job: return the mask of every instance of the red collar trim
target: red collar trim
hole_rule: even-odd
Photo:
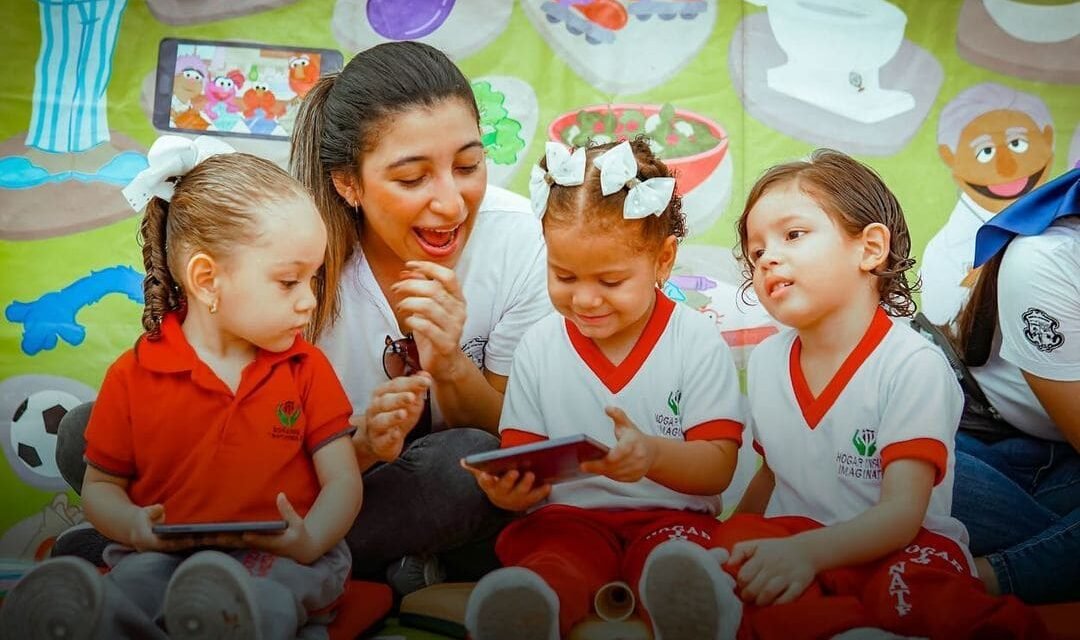
[[[649,356],[666,328],[675,308],[675,303],[664,295],[657,288],[654,309],[641,334],[628,356],[617,367],[606,357],[592,339],[585,337],[569,319],[564,321],[571,344],[581,359],[605,386],[613,393],[617,393],[631,381]]]
[[[194,370],[197,363],[201,364],[194,350],[182,332],[181,318],[178,313],[173,312],[165,315],[162,322],[159,340],[150,340],[144,335],[138,341],[135,348],[136,358],[140,365],[150,370],[163,373],[175,373]],[[313,347],[299,335],[290,348],[281,352],[271,352],[259,349],[254,362],[248,365],[249,368],[271,368],[280,362],[298,356],[305,356],[312,352]]]
[[[836,401],[860,367],[881,342],[894,324],[883,309],[879,307],[863,337],[846,359],[818,397],[814,397],[808,385],[801,367],[801,340],[796,336],[791,348],[789,362],[789,372],[794,393],[804,418],[811,429],[816,427]]]

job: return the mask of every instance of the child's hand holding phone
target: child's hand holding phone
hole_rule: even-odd
[[[540,484],[535,486],[535,474],[528,472],[522,474],[516,470],[510,470],[498,476],[475,469],[467,465],[463,459],[461,463],[462,467],[474,475],[481,489],[495,506],[510,511],[524,511],[546,499],[551,489],[551,484]]]
[[[600,474],[619,482],[635,482],[643,478],[652,468],[658,455],[656,446],[647,435],[641,432],[621,409],[614,407],[606,407],[605,412],[613,420],[617,445],[602,459],[581,463],[581,469],[586,472]]]

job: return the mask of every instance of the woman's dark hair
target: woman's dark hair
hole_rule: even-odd
[[[290,170],[311,192],[327,227],[328,239],[327,254],[322,274],[316,283],[317,309],[307,332],[312,340],[333,323],[339,311],[338,288],[342,270],[358,244],[360,218],[363,214],[338,193],[333,181],[334,173],[346,172],[358,178],[363,155],[378,146],[380,126],[390,117],[418,107],[433,107],[447,100],[460,100],[474,112],[479,124],[479,113],[470,83],[452,61],[439,50],[420,42],[389,42],[358,52],[340,73],[322,77],[307,95],[299,110],[292,137]]]
[[[989,358],[992,347],[992,339],[997,328],[998,294],[998,275],[1005,252],[1001,251],[979,268],[970,296],[959,312],[954,323],[941,328],[952,342],[965,365],[975,367],[984,365]]]
[[[604,231],[630,224],[638,227],[640,241],[636,243],[640,249],[657,249],[669,235],[681,241],[687,234],[681,198],[676,192],[659,215],[649,215],[639,220],[625,220],[623,216],[623,204],[629,192],[625,187],[605,197],[601,191],[600,172],[595,163],[596,158],[621,143],[611,142],[588,147],[586,151],[586,170],[583,184],[579,186],[563,186],[556,183],[551,184],[547,206],[542,220],[545,228],[586,224],[591,230]],[[659,177],[674,177],[673,172],[653,152],[644,136],[629,141],[637,166],[636,178],[641,181]],[[538,164],[547,172],[546,157],[542,157]]]
[[[908,282],[906,273],[916,262],[910,257],[911,239],[901,206],[879,175],[867,166],[840,152],[828,149],[816,149],[807,160],[776,165],[765,172],[752,187],[737,225],[739,259],[744,266],[743,293],[752,285],[753,268],[748,253],[748,215],[759,199],[770,189],[792,182],[803,192],[812,197],[825,212],[851,236],[858,236],[868,224],[881,223],[890,230],[890,247],[885,263],[872,272],[878,279],[879,302],[891,316],[912,316],[916,306],[912,297],[919,284]]]

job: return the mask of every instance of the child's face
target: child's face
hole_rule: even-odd
[[[593,231],[577,225],[560,225],[545,229],[548,261],[548,291],[554,307],[574,324],[583,335],[592,339],[601,347],[609,346],[616,348],[635,342],[646,324],[653,307],[658,280],[667,278],[674,262],[676,242],[674,237],[669,237],[659,252],[634,248],[634,238],[628,237],[633,231]]]
[[[755,293],[771,316],[781,323],[799,329],[811,326],[849,302],[855,292],[869,283],[868,275],[860,266],[863,255],[863,246],[859,238],[853,238],[830,217],[812,197],[801,191],[794,182],[774,186],[761,196],[749,213],[747,220],[747,254],[753,266],[753,285]]]
[[[378,146],[362,155],[360,181],[355,184],[364,219],[362,239],[365,250],[395,256],[402,261],[415,260],[433,261],[448,266],[455,264],[467,240],[486,189],[487,178],[484,150],[474,112],[459,100],[447,100],[430,107],[416,107],[387,119],[377,132]]]
[[[288,349],[310,320],[315,309],[315,298],[312,287],[313,279],[323,262],[326,245],[326,229],[310,198],[294,197],[258,206],[258,236],[254,242],[237,248],[222,264],[222,273],[219,281],[219,310],[215,316],[224,330],[265,350],[279,352]]]

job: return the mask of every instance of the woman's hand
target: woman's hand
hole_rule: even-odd
[[[372,393],[372,398],[365,413],[365,419],[353,435],[354,444],[375,459],[387,462],[395,460],[401,453],[406,436],[416,425],[423,411],[428,391],[432,383],[431,375],[425,371],[416,375],[399,377],[380,384]]]
[[[759,606],[788,603],[796,599],[812,582],[816,574],[816,569],[811,558],[796,537],[786,538],[758,539],[741,542],[734,546],[730,558],[726,564],[733,567],[740,567],[737,576],[741,599],[747,602],[752,602]]]
[[[581,469],[586,472],[600,474],[617,481],[626,482],[635,482],[646,476],[652,468],[658,454],[656,445],[648,436],[640,431],[622,410],[614,407],[606,407],[605,412],[613,420],[617,444],[603,459],[582,463]]]
[[[304,519],[296,512],[284,493],[278,493],[276,500],[276,504],[281,515],[288,525],[283,532],[265,533],[248,532],[243,535],[243,540],[246,546],[258,550],[293,559],[302,564],[309,564],[315,561],[321,554],[314,546],[314,542],[306,527]]]
[[[544,484],[534,487],[535,475],[531,472],[527,472],[522,476],[517,470],[511,470],[499,477],[470,467],[462,460],[461,466],[475,476],[481,489],[495,506],[508,511],[524,511],[546,499],[550,492],[552,485]]]
[[[409,261],[401,273],[401,279],[389,287],[397,299],[396,308],[398,315],[404,317],[403,325],[413,336],[416,342],[423,370],[430,372],[435,380],[448,380],[457,377],[462,366],[475,366],[461,351],[460,343],[466,318],[466,302],[455,273],[450,269],[432,262],[420,261]]]

